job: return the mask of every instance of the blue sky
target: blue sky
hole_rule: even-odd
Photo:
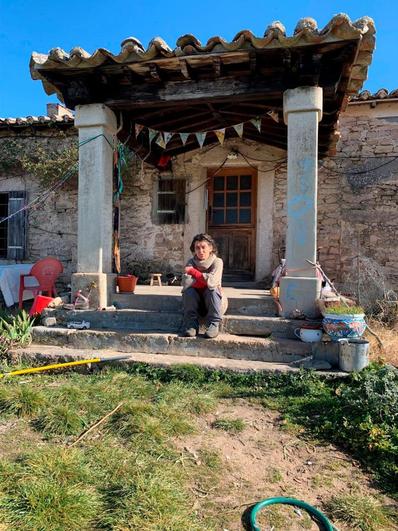
[[[292,34],[297,21],[302,17],[310,16],[316,19],[321,29],[335,13],[344,12],[353,20],[365,15],[372,17],[377,25],[376,50],[365,87],[373,92],[382,87],[392,90],[398,87],[398,33],[396,29],[398,16],[398,0],[353,0],[339,1],[317,0],[199,0],[191,2],[179,0],[70,0],[63,2],[44,0],[0,0],[0,116],[7,117],[45,114],[45,103],[57,101],[56,96],[47,96],[43,90],[41,82],[31,80],[29,70],[29,61],[32,51],[47,53],[51,48],[60,47],[68,51],[75,46],[80,46],[91,53],[100,46],[119,54],[121,41],[129,36],[135,36],[146,46],[152,37],[161,36],[172,48],[180,35],[192,33],[204,42],[213,35],[220,35],[229,40],[240,30],[249,29],[261,37],[270,22],[278,19],[285,25],[288,35]]]

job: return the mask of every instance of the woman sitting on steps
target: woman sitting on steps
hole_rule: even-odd
[[[201,317],[205,318],[206,326],[205,338],[215,338],[219,333],[219,327],[227,307],[227,298],[223,295],[221,286],[223,267],[223,260],[217,256],[217,249],[216,244],[210,235],[201,233],[194,237],[190,247],[193,256],[186,265],[182,281],[183,289],[183,300],[185,331],[184,335],[188,337],[195,337],[199,330],[199,321]]]

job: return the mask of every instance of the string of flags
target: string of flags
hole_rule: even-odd
[[[241,139],[244,132],[244,125],[250,123],[256,127],[259,132],[261,132],[261,118],[257,117],[225,128],[196,132],[168,132],[156,130],[138,123],[135,124],[135,134],[137,139],[142,132],[146,130],[148,131],[150,145],[154,141],[163,149],[165,149],[172,138],[178,135],[184,147],[190,135],[195,136],[201,149],[205,142],[207,135],[212,133],[215,134],[221,145],[223,145],[225,138],[226,129],[233,128]]]

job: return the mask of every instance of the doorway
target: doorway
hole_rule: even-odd
[[[257,170],[250,168],[238,168],[218,171],[208,170],[208,213],[207,222],[209,234],[214,238],[218,246],[219,256],[224,260],[224,281],[231,282],[251,281],[254,277],[255,267],[256,220],[257,186]]]

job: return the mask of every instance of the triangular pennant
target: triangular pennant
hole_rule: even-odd
[[[221,145],[223,145],[225,137],[225,128],[221,129],[219,129],[214,131]]]
[[[261,131],[261,118],[255,118],[250,120],[253,125],[257,128],[260,133]]]
[[[184,146],[185,146],[187,140],[190,134],[191,133],[179,133],[181,140]]]
[[[149,142],[151,143],[153,139],[157,136],[158,133],[159,132],[150,128],[148,128],[149,132]]]
[[[242,138],[243,132],[243,123],[240,123],[233,126],[233,127],[237,133],[240,138]]]
[[[163,134],[165,145],[167,145],[167,144],[172,137],[174,133],[170,132],[164,132]]]
[[[143,125],[139,124],[136,123],[135,126],[135,132],[136,138],[137,138],[144,127]]]
[[[165,149],[166,146],[165,141],[162,135],[162,133],[161,132],[156,140],[156,143],[163,149]]]
[[[202,148],[206,137],[207,132],[196,132],[195,135],[201,148]]]

